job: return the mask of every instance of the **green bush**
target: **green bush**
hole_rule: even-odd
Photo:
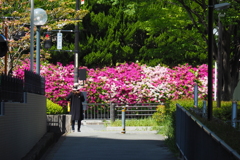
[[[47,115],[48,115],[63,114],[64,112],[63,108],[59,105],[55,103],[54,104],[51,100],[47,99],[47,104],[46,109]]]
[[[219,108],[214,105],[213,108],[213,116],[223,121],[227,121],[231,120],[232,112],[232,102],[221,102],[221,107]]]
[[[223,101],[221,102],[221,106],[219,109],[217,106],[217,102],[215,101],[213,101],[213,106],[212,111],[213,117],[217,118],[225,122],[231,120],[232,112],[232,101]],[[192,99],[182,99],[180,100],[176,100],[172,101],[171,105],[173,105],[170,107],[176,107],[176,105],[177,103],[181,105],[183,107],[188,110],[194,106],[194,100]],[[203,105],[203,100],[198,100],[198,108],[202,109]],[[239,120],[240,117],[240,107],[238,107],[237,116]],[[207,106],[207,102],[206,100],[206,104]],[[239,105],[239,102],[238,103]]]
[[[192,99],[181,99],[177,100],[172,100],[170,104],[170,108],[175,108],[176,111],[176,104],[178,104],[184,107],[185,108],[189,108],[194,106],[194,100]],[[198,101],[198,106],[202,104],[200,103],[202,102]]]
[[[165,105],[158,105],[156,109],[156,111],[152,116],[153,119],[159,124],[160,124],[165,120],[166,114],[166,109]]]
[[[170,101],[170,102],[164,105],[161,105],[157,106],[157,111],[153,114],[153,118],[158,124],[158,125],[162,127],[157,132],[163,135],[167,137],[166,138],[165,141],[167,145],[172,152],[177,155],[179,154],[178,148],[176,147],[175,140],[175,118],[176,104],[177,102],[175,101]],[[181,101],[177,101],[179,102]],[[182,102],[184,102],[183,100]]]

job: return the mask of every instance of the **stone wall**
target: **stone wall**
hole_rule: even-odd
[[[27,93],[26,101],[25,103],[9,102],[2,102],[1,105],[4,111],[3,115],[0,116],[0,160],[19,160],[26,155],[41,138],[46,134],[47,130],[46,106],[46,97],[42,95]]]

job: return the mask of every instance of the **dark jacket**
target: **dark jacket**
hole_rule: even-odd
[[[83,118],[83,107],[82,102],[86,101],[85,100],[84,95],[83,96],[82,92],[76,91],[72,91],[67,97],[66,99],[69,101],[70,99],[70,109],[71,119],[74,120],[83,120],[84,116]]]

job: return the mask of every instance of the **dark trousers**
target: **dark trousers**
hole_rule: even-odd
[[[81,124],[81,120],[78,120],[78,130],[80,130]],[[75,120],[72,120],[72,128],[74,131],[75,121]]]

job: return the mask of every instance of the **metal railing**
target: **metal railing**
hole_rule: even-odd
[[[21,102],[23,102],[23,80],[19,78],[10,76],[3,74],[1,74],[0,77],[0,100],[3,101]]]
[[[85,103],[87,104],[83,104],[86,108],[86,110],[84,110],[84,119],[110,119],[110,104],[93,103]]]
[[[45,95],[45,78],[40,76],[40,75],[35,73],[31,71],[25,70],[24,73],[24,91],[26,92],[38,94],[43,95]]]
[[[39,75],[31,71],[24,70],[24,79],[18,78],[19,77],[14,77],[10,75],[1,74],[0,77],[0,102],[8,102],[6,101],[15,102],[24,102],[24,92],[28,92],[43,95],[45,95],[45,79]]]
[[[143,118],[150,117],[156,112],[156,107],[161,104],[154,103],[150,103],[134,104],[116,104],[110,103],[112,104],[91,103],[85,103],[87,104],[82,104],[86,106],[86,109],[84,113],[85,115],[84,119],[100,119],[98,120],[105,119],[109,119],[113,121],[115,121],[115,119],[121,119],[122,115],[122,108],[124,105],[127,109],[126,110],[126,115],[125,115],[127,119],[139,118]]]
[[[175,106],[177,107],[176,114],[176,144],[180,151],[184,159],[189,160],[211,160],[215,159],[220,160],[232,160],[240,159],[240,155],[212,132],[186,110],[178,104]]]

